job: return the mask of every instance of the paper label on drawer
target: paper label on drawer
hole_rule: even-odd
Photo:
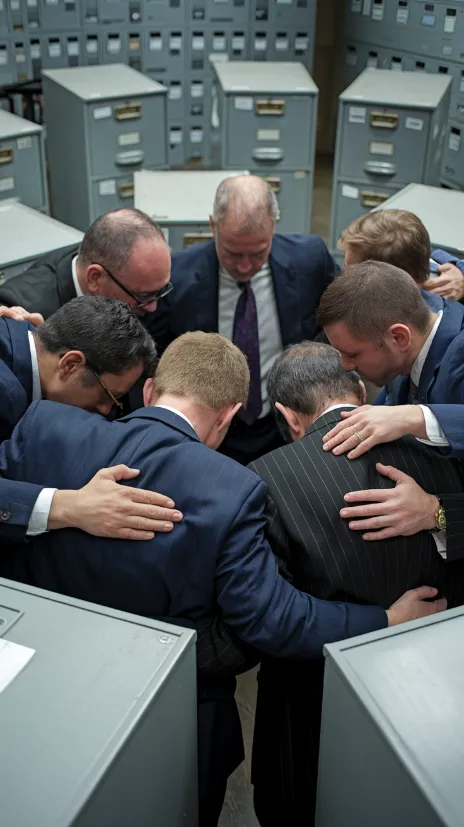
[[[450,134],[449,139],[449,149],[453,151],[458,152],[460,151],[461,141],[461,134],[460,134],[454,133],[456,134]]]
[[[224,63],[229,61],[229,57],[227,53],[223,52],[217,52],[213,53],[210,53],[208,57],[209,62],[212,63]]]
[[[405,123],[406,129],[418,131],[422,131],[424,127],[424,122],[422,119],[410,117],[407,117]]]
[[[182,98],[182,87],[180,83],[173,83],[169,86],[168,95],[168,100],[178,100]]]
[[[191,143],[202,143],[204,138],[203,132],[203,128],[195,127],[190,130],[190,139]]]
[[[104,196],[110,196],[116,194],[116,180],[110,180],[100,181],[98,187],[99,195]]]
[[[202,81],[192,81],[191,86],[190,93],[192,98],[203,98],[204,94],[204,85]]]
[[[245,97],[241,96],[234,98],[234,105],[235,109],[240,110],[251,111],[253,108],[253,97]]]
[[[352,123],[362,124],[366,123],[366,119],[367,111],[365,107],[349,107],[349,122]]]
[[[348,185],[343,185],[342,188],[342,196],[347,198],[354,199],[358,199],[359,197],[359,189],[355,187]]]
[[[295,51],[299,52],[306,51],[308,48],[309,39],[308,36],[302,35],[304,36],[296,36],[295,41]]]
[[[372,11],[372,19],[375,21],[382,21],[384,17],[384,9],[383,4],[379,6],[374,6],[373,10]]]
[[[397,11],[396,17],[396,21],[398,25],[405,25],[408,23],[409,15],[409,9],[407,8],[399,8]]]
[[[169,43],[169,47],[170,51],[179,51],[181,50],[182,42],[182,38],[181,36],[177,36],[171,35]]]
[[[0,192],[2,192],[12,190],[15,188],[15,179],[12,177],[9,177],[5,178],[0,178]]]
[[[35,650],[12,642],[7,640],[0,639],[0,694],[15,679],[35,654]]]
[[[38,44],[31,44],[30,52],[32,60],[36,59],[40,59],[40,45]]]
[[[118,134],[118,145],[123,146],[138,144],[140,143],[140,132],[130,132],[126,133]]]
[[[112,54],[120,53],[121,49],[121,42],[118,37],[114,39],[109,39],[107,42],[107,51]]]
[[[78,56],[79,54],[79,42],[77,41],[68,41],[67,46],[67,52],[69,56]]]
[[[99,120],[112,117],[112,110],[111,106],[103,106],[101,107],[95,107],[92,114],[94,119]]]
[[[200,51],[204,50],[204,37],[202,36],[194,36],[192,39],[192,49],[195,50]]]
[[[232,38],[232,50],[235,51],[242,51],[245,47],[245,39],[244,35],[234,35]]]
[[[179,127],[179,129],[171,129],[169,133],[169,141],[171,146],[176,145],[180,145],[182,142],[182,131]]]
[[[302,180],[306,178],[307,173],[303,171],[295,171],[293,175],[294,179],[297,180]]]
[[[445,15],[444,28],[444,32],[447,34],[455,33],[454,32],[456,28],[456,16],[454,15],[447,15],[446,17]]]
[[[10,7],[12,11],[18,11],[20,7],[20,3],[19,0],[10,0]]]
[[[357,66],[358,61],[358,57],[355,49],[351,50],[346,51],[345,61],[346,65],[354,67]]]
[[[367,62],[366,64],[367,68],[378,68],[378,55],[373,54],[368,56]]]
[[[150,37],[149,43],[149,47],[151,51],[154,51],[161,50],[163,45],[161,37]]]
[[[26,137],[18,138],[17,141],[17,149],[19,150],[30,149],[32,146],[32,137],[30,136],[24,136]]]
[[[48,52],[50,57],[57,58],[61,56],[61,45],[58,41],[58,43],[49,43]]]
[[[98,50],[98,44],[96,39],[88,39],[86,42],[86,50],[88,54],[96,54]]]
[[[212,47],[214,51],[225,52],[226,50],[226,40],[224,35],[217,35],[213,37]]]
[[[254,45],[255,50],[258,51],[262,51],[266,50],[267,46],[267,39],[265,38],[255,38]]]
[[[0,49],[0,65],[6,65],[8,61],[8,58],[6,49]]]
[[[268,141],[280,141],[280,130],[274,129],[259,129],[257,132],[257,140]]]
[[[278,51],[287,51],[289,48],[289,43],[288,38],[277,38],[275,44],[277,52]]]
[[[369,148],[370,153],[375,155],[390,156],[394,155],[394,144],[392,143],[372,141]]]
[[[25,61],[25,56],[24,52],[17,51],[16,54],[16,62],[19,63],[24,63]]]

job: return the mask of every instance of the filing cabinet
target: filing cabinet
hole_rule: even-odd
[[[199,22],[224,23],[222,22],[232,23],[239,25],[246,26],[249,19],[249,6],[247,0],[187,0],[187,21],[192,25]]]
[[[461,712],[464,689],[464,657],[461,643],[464,630],[464,610],[460,608],[421,620],[396,626],[325,647],[326,656],[315,827],[373,827],[425,825],[429,827],[457,827],[462,824],[463,802],[462,767],[463,760],[464,724]]]
[[[183,79],[186,60],[186,33],[180,28],[178,29],[172,26],[159,26],[143,30],[143,71],[156,80],[165,83],[165,75]]]
[[[3,2],[0,6],[0,39],[8,36],[10,32],[9,9],[7,5]]]
[[[100,42],[101,46],[100,61],[103,64],[113,64],[117,63],[128,64],[129,52],[129,45],[126,28],[122,26],[107,25],[101,35]]]
[[[147,214],[161,226],[172,251],[177,252],[200,242],[209,241],[213,236],[209,222],[217,188],[225,178],[247,174],[246,171],[205,171],[159,172],[141,171],[134,174],[135,194],[135,206]]]
[[[16,64],[14,60],[9,40],[0,38],[0,85],[6,85],[15,82],[17,78],[17,73]]]
[[[311,70],[313,63],[314,43],[315,31],[302,27],[296,28],[283,24],[272,31],[268,51],[269,59],[273,61],[293,61],[303,63],[305,67]]]
[[[449,121],[446,134],[445,143],[445,148],[441,181],[453,187],[457,187],[464,188],[464,125],[461,123]]]
[[[59,222],[49,216],[32,209],[26,206],[15,199],[0,200],[0,284],[4,283],[7,279],[19,274],[38,258],[50,252],[70,245],[79,243],[83,237],[83,233]]]
[[[269,0],[269,19],[272,27],[279,27],[286,24],[302,29],[308,29],[313,37],[315,36],[317,5],[316,0],[289,0]]]
[[[101,25],[123,25],[132,22],[139,22],[141,13],[141,4],[142,0],[130,0],[130,3],[125,0],[81,0],[82,15],[84,26],[88,25],[93,26],[96,24]],[[136,16],[134,20],[134,12]]]
[[[48,196],[46,179],[43,128],[38,125],[0,109],[0,199],[17,197],[28,206],[41,211],[48,212]]]
[[[2,779],[2,823],[11,827],[46,827],[94,827],[100,825],[150,827],[197,827],[197,726],[195,632],[1,579],[0,584],[0,637],[2,748],[0,752],[0,775]]]
[[[186,18],[186,5],[185,0],[143,0],[143,22],[149,25],[153,25],[156,27],[160,25],[171,25],[184,29],[184,25]]]
[[[365,213],[386,202],[398,191],[399,187],[381,183],[375,185],[350,181],[337,181],[333,192],[330,245],[332,251],[336,252],[338,240],[343,230],[355,220]]]
[[[50,176],[54,216],[85,231],[98,215],[117,206],[132,206],[133,198],[132,177],[134,170],[144,168],[165,168],[167,164],[166,87],[126,66],[115,65],[48,71],[43,73],[44,104],[50,167]]]
[[[379,209],[407,210],[418,216],[425,226],[430,236],[432,249],[443,249],[461,259],[464,255],[464,239],[463,226],[464,204],[464,193],[438,187],[433,187],[417,184],[410,184],[385,202]]]
[[[184,143],[186,139],[185,136],[186,131],[184,121],[184,116],[177,121],[172,119],[168,125],[168,152],[169,166],[175,168],[184,166],[185,152]]]
[[[217,165],[226,168],[243,168],[269,170],[312,170],[314,161],[318,90],[306,69],[299,63],[277,63],[255,64],[246,61],[234,63],[214,63],[215,76],[215,92],[213,96],[214,117],[213,130],[216,139],[213,151]]]
[[[265,179],[274,191],[278,202],[280,214],[276,226],[277,231],[284,234],[301,233],[305,234],[310,231],[311,219],[313,184],[313,170],[278,171],[271,174],[266,174],[259,170],[256,170],[252,173]]]
[[[26,7],[27,15],[27,24],[29,32],[33,28],[39,28],[45,31],[66,31],[72,29],[79,29],[81,25],[80,10],[80,0],[55,0],[51,3],[50,0],[36,0],[35,4],[29,0]]]
[[[191,26],[188,47],[188,71],[199,72],[205,71],[207,77],[210,77],[210,68],[213,63],[244,60],[248,55],[248,33],[246,28],[233,27],[227,24],[218,24],[214,26],[198,25]]]

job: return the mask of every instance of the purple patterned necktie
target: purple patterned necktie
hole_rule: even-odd
[[[262,409],[260,359],[257,309],[251,282],[240,283],[241,293],[237,302],[234,321],[233,334],[233,342],[244,354],[247,358],[250,372],[250,382],[249,393],[246,408],[242,407],[237,414],[246,424],[251,425],[258,417]]]

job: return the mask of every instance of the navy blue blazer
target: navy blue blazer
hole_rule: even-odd
[[[307,340],[313,340],[320,330],[316,323],[316,311],[322,294],[329,285],[338,269],[321,238],[313,235],[283,235],[275,233],[269,258],[274,287],[283,346]],[[183,333],[195,330],[218,333],[218,277],[219,265],[214,240],[204,244],[198,244],[182,252],[173,254],[171,278],[175,289],[160,302],[149,328],[161,353],[171,341]]]
[[[436,417],[448,440],[452,455],[464,456],[464,306],[457,302],[443,300],[443,316],[422,370],[417,396],[417,402],[427,404]],[[400,376],[394,379],[388,389],[383,388],[374,404],[400,405],[408,403],[410,383],[409,377]],[[434,310],[442,309],[435,304]]]
[[[0,442],[9,437],[18,422],[32,400],[32,370],[28,335],[28,331],[35,329],[28,323],[0,317]],[[0,477],[0,541],[18,542],[24,539],[34,505],[43,486],[11,481]]]
[[[122,463],[141,469],[135,485],[149,489],[160,489],[173,496],[185,519],[169,534],[158,534],[155,540],[140,542],[96,538],[73,528],[47,533],[4,555],[4,576],[75,597],[146,616],[199,621],[220,611],[223,620],[246,642],[271,655],[298,658],[321,656],[323,644],[386,626],[386,614],[382,608],[316,600],[296,590],[279,575],[276,561],[265,538],[265,484],[253,472],[203,445],[189,424],[179,415],[158,407],[143,408],[114,423],[77,408],[44,401],[32,404],[8,441],[0,446],[0,472],[12,478],[59,488],[81,488],[100,468]]]

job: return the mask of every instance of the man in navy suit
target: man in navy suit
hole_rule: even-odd
[[[5,557],[7,577],[140,615],[197,623],[217,613],[245,643],[274,656],[301,659],[320,657],[325,643],[439,611],[447,602],[423,603],[421,598],[434,597],[437,591],[426,587],[408,593],[389,609],[316,600],[300,592],[280,577],[275,559],[264,537],[266,485],[251,471],[216,452],[233,418],[249,394],[249,372],[244,354],[222,336],[197,332],[184,335],[171,344],[159,363],[154,380],[147,380],[144,390],[145,407],[114,423],[81,410],[43,401],[31,406],[11,437],[0,449],[0,472],[33,483],[44,477],[46,485],[83,485],[100,466],[115,462],[129,462],[141,469],[137,483],[150,489],[155,484],[174,490],[185,517],[173,533],[156,538],[156,547],[150,543],[98,540],[73,529],[46,534]],[[202,679],[199,675],[199,763],[201,827],[217,824],[228,777],[243,758],[240,724],[233,696],[236,681]]]
[[[159,307],[149,327],[161,352],[176,337],[187,331],[219,332],[238,345],[248,357],[251,374],[250,397],[248,404],[232,424],[221,451],[245,464],[280,445],[282,441],[270,409],[267,394],[267,378],[273,363],[285,346],[305,340],[313,340],[321,330],[316,321],[316,309],[323,291],[331,282],[337,268],[323,241],[315,236],[274,234],[279,208],[274,193],[263,179],[253,176],[238,176],[221,183],[216,194],[211,223],[214,240],[173,255],[171,277],[174,290]]]
[[[63,402],[107,415],[118,402],[118,397],[129,389],[145,369],[152,372],[157,353],[152,340],[126,303],[112,299],[88,296],[74,299],[58,311],[37,330],[28,323],[0,318],[0,441],[9,437],[18,421],[32,402],[44,398]],[[87,490],[81,492],[59,491],[23,482],[0,479],[0,539],[17,543],[44,530],[68,525],[77,526],[93,533],[105,533],[105,527],[110,536],[119,536],[120,531],[137,529],[136,523],[149,515],[165,522],[169,513],[166,508],[167,498],[147,492],[147,507],[128,498],[130,491],[115,485],[117,479],[131,479],[135,474],[127,469],[105,469]],[[160,525],[139,522],[139,526],[151,532]],[[142,531],[141,540],[153,535]],[[120,510],[116,510],[114,496],[118,499]]]

